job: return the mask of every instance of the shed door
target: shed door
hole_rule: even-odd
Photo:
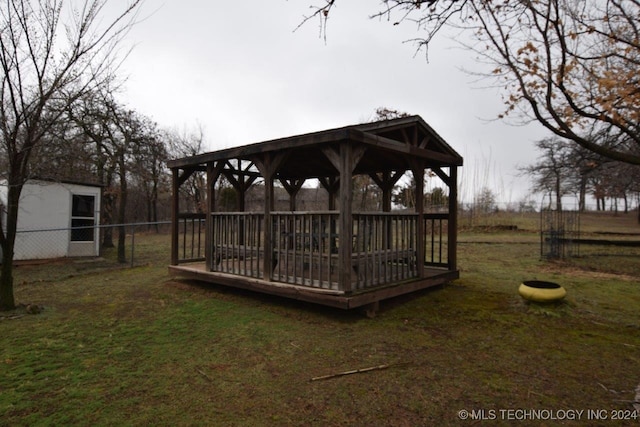
[[[97,256],[96,245],[97,234],[96,221],[96,197],[93,195],[86,195],[72,194],[71,222],[70,245],[69,256]]]

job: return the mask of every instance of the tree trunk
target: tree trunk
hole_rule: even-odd
[[[156,233],[159,233],[158,216],[157,211],[158,213],[158,180],[154,178],[152,187],[151,198],[151,222],[156,223],[154,225]]]
[[[158,214],[158,205],[157,194],[152,202],[152,207],[151,205],[152,211],[152,220],[155,224],[155,229],[156,233],[159,233]]]
[[[152,206],[151,202],[149,198],[147,198],[146,203],[146,213],[147,231],[151,230],[152,214]]]
[[[101,210],[101,221],[102,225],[112,224],[113,210],[113,197],[109,190],[111,183],[112,172],[105,170],[105,156],[101,144],[97,143],[96,148],[97,175],[99,183],[104,186],[105,191],[102,191]],[[102,238],[102,248],[113,248],[113,232],[112,228],[104,228]]]
[[[103,194],[102,215],[102,224],[107,225],[113,224],[113,215],[115,200],[114,195],[110,193],[108,194]],[[103,248],[111,248],[115,247],[113,240],[113,227],[105,227],[104,230],[102,245]]]
[[[13,310],[15,307],[15,303],[13,283],[13,262],[19,207],[19,201],[23,186],[23,184],[14,182],[10,177],[8,184],[7,205],[7,217],[6,232],[2,241],[2,265],[0,271],[0,311]]]
[[[15,302],[13,288],[12,263],[13,256],[11,252],[4,252],[7,250],[3,246],[2,263],[0,271],[0,311],[7,311],[15,308]]]
[[[559,212],[563,211],[562,210],[562,200],[561,185],[561,181],[560,176],[556,176],[555,188],[556,198],[556,210]]]
[[[583,175],[582,174],[580,182],[579,199],[579,211],[584,212],[586,209],[586,185],[587,181],[585,176]]]

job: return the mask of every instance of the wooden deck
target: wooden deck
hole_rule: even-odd
[[[170,273],[178,276],[293,298],[347,309],[363,306],[374,310],[378,301],[448,282],[459,277],[457,265],[457,177],[464,160],[420,116],[410,116],[266,141],[169,161],[172,172],[172,236]],[[424,184],[427,173],[442,185],[446,209],[428,212]],[[353,177],[367,177],[369,183],[377,186],[375,202],[368,205],[355,203]],[[402,210],[393,210],[393,190],[403,177],[411,178],[413,200]],[[298,193],[308,181],[325,194],[325,202],[298,209]],[[262,209],[247,209],[247,191],[254,186],[260,186]],[[187,199],[180,186],[195,180],[203,191],[196,200]],[[234,188],[235,206],[223,206],[222,191],[229,185]],[[275,195],[280,185],[288,195],[285,205]]]
[[[459,278],[459,271],[432,268],[425,271],[425,278],[407,280],[371,289],[349,293],[343,291],[298,285],[264,280],[257,278],[212,271],[208,272],[204,262],[199,262],[169,266],[169,274],[175,277],[190,279],[280,296],[345,309],[351,309],[377,303],[378,301],[440,285]]]

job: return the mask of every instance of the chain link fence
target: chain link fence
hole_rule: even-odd
[[[151,222],[60,228],[19,230],[16,235],[14,254],[14,263],[19,264],[35,263],[50,260],[69,258],[78,262],[111,263],[132,266],[161,261],[168,264],[170,256],[170,221]],[[121,238],[125,252],[119,256],[118,251],[118,245]]]

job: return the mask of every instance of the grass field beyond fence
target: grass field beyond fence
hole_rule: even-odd
[[[357,311],[342,311],[300,302],[194,282],[175,281],[168,278],[169,235],[136,234],[135,268],[115,268],[115,254],[108,251],[98,260],[69,260],[16,266],[16,301],[44,307],[40,315],[27,314],[25,308],[0,314],[0,426],[68,425],[375,426],[486,425],[640,425],[639,419],[611,420],[615,417],[632,418],[640,384],[640,254],[630,249],[621,254],[587,253],[569,261],[551,263],[540,260],[536,216],[510,215],[485,221],[518,226],[515,230],[474,226],[461,230],[459,249],[460,279],[443,287],[384,301],[377,317],[370,320]],[[516,292],[522,280],[549,280],[562,284],[569,292],[564,303],[544,306],[525,303]],[[623,233],[640,232],[633,216],[594,216],[582,223],[585,234],[611,230]],[[572,416],[575,420],[516,419],[524,413],[515,410],[543,410],[529,416]]]

